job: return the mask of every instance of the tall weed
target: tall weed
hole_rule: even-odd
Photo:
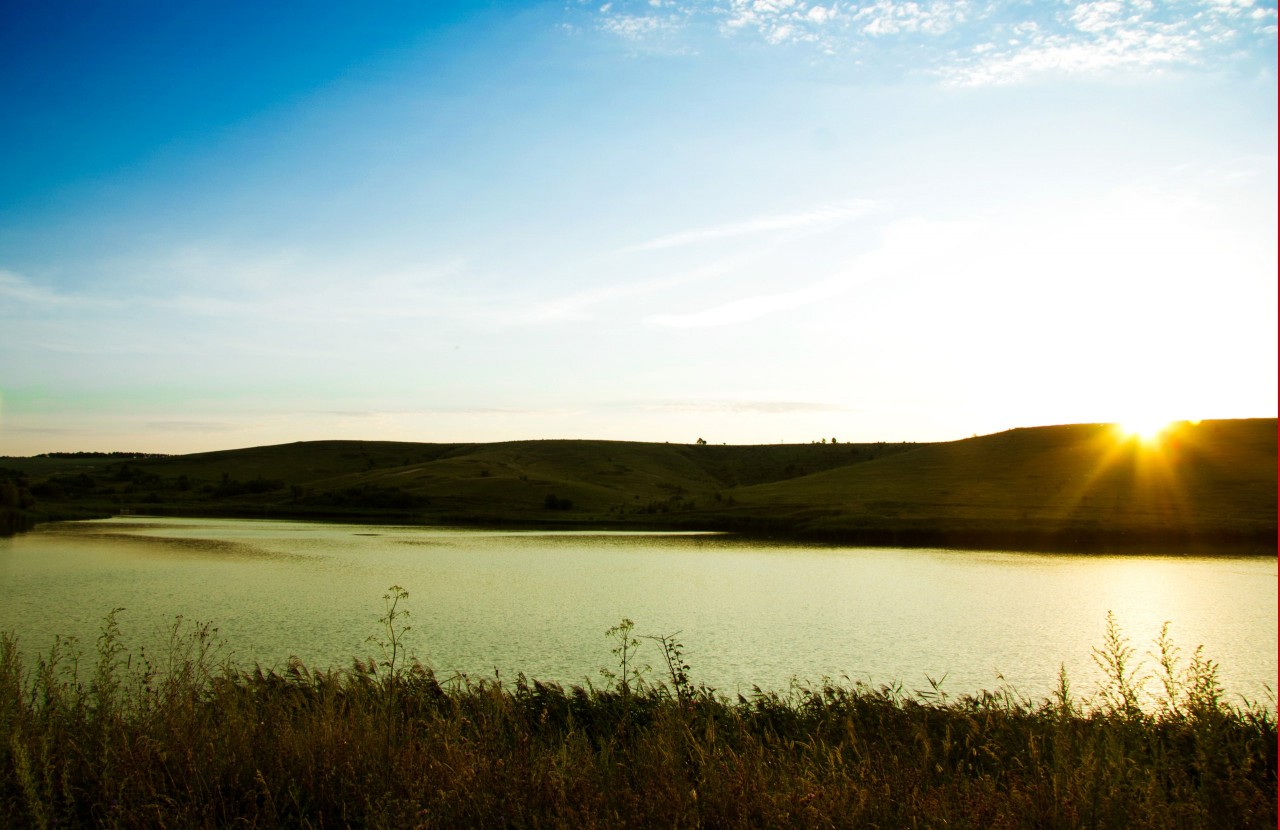
[[[645,638],[628,619],[608,632],[617,669],[604,689],[546,683],[518,675],[512,683],[459,675],[440,683],[430,669],[406,657],[404,589],[391,588],[379,623],[382,660],[319,672],[292,659],[283,670],[235,667],[211,625],[177,622],[158,657],[126,648],[113,611],[104,622],[89,682],[82,683],[77,645],[63,639],[28,663],[12,635],[0,634],[0,827],[455,827],[459,826],[662,827],[1272,827],[1276,822],[1277,737],[1274,707],[1228,703],[1213,663],[1196,650],[1185,660],[1164,628],[1154,644],[1150,674],[1112,616],[1095,656],[1109,674],[1096,695],[1077,697],[1064,670],[1052,697],[1036,703],[1007,688],[970,695],[943,695],[940,681],[924,694],[909,694],[900,686],[826,681],[729,699],[695,683],[677,635],[647,637],[662,650],[666,678],[650,683],[636,655]]]

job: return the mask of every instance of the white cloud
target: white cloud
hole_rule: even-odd
[[[1205,5],[1232,14],[1239,14],[1242,10],[1254,7],[1254,0],[1205,0]]]
[[[943,34],[964,21],[968,10],[968,4],[962,0],[952,0],[948,2],[935,2],[924,4],[913,2],[894,2],[890,0],[878,0],[873,4],[860,7],[853,17],[867,35],[877,36],[919,32],[931,35]]]
[[[1194,14],[1177,16],[1142,0],[1099,0],[1075,4],[1068,13],[1059,13],[1049,26],[1020,24],[1000,27],[1018,36],[1006,39],[1006,49],[993,49],[983,44],[971,48],[968,57],[961,56],[935,71],[949,83],[967,86],[1018,83],[1042,75],[1094,75],[1121,70],[1146,72],[1195,66],[1205,62],[1210,44],[1227,45],[1238,39],[1239,33],[1225,25],[1225,14],[1203,6]]]
[[[1167,68],[1216,67],[1261,59],[1270,65],[1274,56],[1275,7],[1250,0],[1190,0],[1180,3],[1157,3],[1150,0],[1087,0],[1083,2],[1031,3],[1003,0],[980,3],[969,0],[874,0],[867,2],[808,3],[803,0],[663,0],[661,18],[645,2],[642,13],[628,10],[641,0],[619,0],[598,14],[600,28],[636,42],[654,36],[695,38],[709,28],[733,39],[753,35],[767,44],[808,44],[826,54],[860,55],[859,66],[891,71],[927,71],[955,85],[1005,84],[1029,80],[1041,74],[1093,74],[1118,71],[1145,73]]]
[[[1021,82],[1038,75],[1057,74],[1096,74],[1123,68],[1155,69],[1194,62],[1199,43],[1193,37],[1155,33],[1143,37],[1124,31],[1086,42],[1062,37],[1045,38],[1025,47],[993,53],[980,53],[980,60],[970,64],[952,67],[940,73],[948,82],[962,86],[995,85]]]
[[[836,6],[831,7],[815,6],[810,8],[804,15],[807,19],[817,24],[824,24],[834,19],[837,14]]]
[[[611,33],[633,41],[639,41],[658,32],[671,29],[674,25],[671,21],[652,15],[643,16],[631,15],[606,16],[601,25],[604,29]]]
[[[815,42],[821,39],[825,28],[836,16],[836,6],[810,6],[797,0],[731,0],[727,7],[720,9],[724,17],[721,30],[730,33],[745,31],[755,31],[768,42],[775,45],[790,42]]]
[[[1124,4],[1116,0],[1100,0],[1096,2],[1087,2],[1078,4],[1072,11],[1071,19],[1078,29],[1087,32],[1097,32],[1116,27],[1122,22],[1121,14],[1124,10]]]

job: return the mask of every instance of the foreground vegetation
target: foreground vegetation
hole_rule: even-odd
[[[33,662],[22,657],[12,636],[0,636],[0,825],[16,827],[944,827],[1274,827],[1277,820],[1277,736],[1274,709],[1227,703],[1213,664],[1197,651],[1184,660],[1163,631],[1151,655],[1155,670],[1147,677],[1137,667],[1136,652],[1111,622],[1095,657],[1110,679],[1095,695],[1077,698],[1063,676],[1053,698],[1036,703],[1004,691],[950,699],[938,691],[908,696],[895,687],[821,685],[728,699],[693,683],[676,637],[638,638],[627,619],[607,633],[617,662],[600,686],[562,687],[517,677],[513,683],[456,677],[443,682],[405,653],[404,592],[393,587],[381,623],[381,659],[358,660],[347,670],[313,671],[294,661],[282,672],[223,664],[216,629],[175,624],[166,654],[127,653],[112,614],[97,642],[95,665],[83,664],[74,643],[61,642]],[[660,653],[666,680],[654,683],[637,670],[636,651],[642,644]]]
[[[45,519],[108,516],[123,512],[169,515],[345,519],[445,524],[471,523],[534,526],[689,528],[730,531],[852,544],[1090,551],[1276,553],[1277,423],[1273,418],[1179,424],[1154,445],[1121,436],[1108,424],[1037,427],[937,444],[837,443],[737,446],[596,441],[524,441],[481,444],[321,441],[179,456],[138,453],[67,453],[28,458],[0,458],[0,534],[6,514]]]

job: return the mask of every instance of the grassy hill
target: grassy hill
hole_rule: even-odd
[[[776,483],[735,490],[739,511],[747,517],[758,514],[785,521],[810,535],[912,544],[988,544],[1075,549],[1123,546],[1175,546],[1236,542],[1274,548],[1276,537],[1276,421],[1263,419],[1180,424],[1155,445],[1121,437],[1108,425],[1078,425],[1020,429],[974,439],[923,446],[911,453]]]
[[[1156,445],[1123,438],[1109,425],[1078,425],[1028,428],[948,443],[922,444],[690,445],[600,441],[525,441],[478,444],[321,441],[169,457],[92,456],[0,459],[0,473],[29,491],[45,517],[134,512],[393,519],[398,521],[663,526],[734,530],[854,543],[1064,549],[1276,549],[1277,425],[1275,418],[1179,424]]]

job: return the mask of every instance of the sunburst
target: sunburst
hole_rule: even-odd
[[[1156,416],[1141,415],[1124,419],[1116,424],[1116,428],[1123,436],[1136,439],[1147,444],[1157,443],[1173,424],[1172,420]]]

